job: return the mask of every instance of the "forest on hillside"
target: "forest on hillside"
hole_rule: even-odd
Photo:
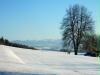
[[[29,46],[21,44],[10,42],[9,40],[5,39],[2,37],[0,39],[0,45],[3,45],[15,47],[28,49],[32,49],[36,50],[36,48]]]

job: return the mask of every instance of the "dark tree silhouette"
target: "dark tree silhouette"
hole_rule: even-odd
[[[5,42],[3,37],[1,37],[0,40],[0,44],[4,44],[4,42]]]
[[[76,5],[70,6],[69,9],[66,10],[66,14],[64,18],[63,19],[62,25],[61,28],[63,31],[63,37],[64,45],[63,46],[67,48],[67,46],[71,46],[70,45],[74,48],[75,55],[79,54],[78,53],[78,49],[80,44],[82,40],[85,36],[87,34],[91,34],[89,33],[93,32],[93,28],[94,22],[91,16],[90,12],[87,11],[87,8],[83,7],[85,6],[81,6],[77,4]]]

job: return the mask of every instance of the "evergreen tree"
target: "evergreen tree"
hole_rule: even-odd
[[[3,37],[1,37],[0,40],[0,44],[4,44],[4,42],[5,42]]]

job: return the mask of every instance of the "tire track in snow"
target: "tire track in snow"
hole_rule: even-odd
[[[21,63],[21,64],[25,64],[25,62],[19,57],[8,47],[4,47],[4,49],[6,52],[7,56],[11,57],[11,58],[15,59]]]

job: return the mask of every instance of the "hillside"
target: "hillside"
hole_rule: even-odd
[[[76,55],[78,56],[73,55],[73,53],[70,55],[67,54],[62,52],[50,51],[37,50],[25,49],[12,47],[1,45],[0,46],[0,75],[99,75],[99,58],[97,57],[91,57],[80,55]]]

